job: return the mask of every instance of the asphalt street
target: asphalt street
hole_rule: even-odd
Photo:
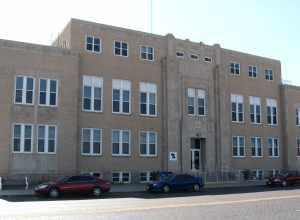
[[[286,188],[248,187],[243,187],[239,188],[204,189],[200,193],[186,192],[172,193],[167,195],[163,194],[135,193],[108,194],[96,199],[92,197],[65,197],[54,200],[43,198],[30,196],[20,197],[22,196],[4,197],[0,198],[0,219],[37,219],[41,220],[56,219],[82,219],[86,220],[93,219],[103,219],[108,220],[115,219],[142,220],[152,219],[150,220],[203,219],[213,220],[222,219],[227,219],[231,220],[240,219],[264,219],[281,220],[300,219],[300,188],[290,187]]]

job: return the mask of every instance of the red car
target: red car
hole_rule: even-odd
[[[290,185],[294,185],[300,183],[300,172],[296,171],[290,171],[271,177],[269,177],[266,183],[266,184],[270,186],[279,185],[284,187]]]
[[[78,193],[83,194],[92,194],[95,196],[100,196],[101,194],[102,193],[109,192],[111,187],[111,182],[107,181],[91,175],[78,175],[80,176],[76,176],[66,177],[60,178],[55,181],[41,184],[36,187],[35,188],[35,193],[41,195],[45,195],[54,198],[58,197],[62,194],[74,194]]]

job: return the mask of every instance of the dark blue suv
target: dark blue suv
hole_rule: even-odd
[[[198,192],[204,185],[202,177],[195,177],[191,175],[187,174],[180,174],[176,175],[171,173],[167,175],[161,175],[159,176],[159,180],[155,181],[154,182],[147,185],[146,188],[147,191],[156,192],[162,192],[167,193],[171,191],[182,190],[192,190]]]

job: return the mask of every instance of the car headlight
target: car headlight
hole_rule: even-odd
[[[36,188],[40,189],[44,189],[48,187],[48,185],[47,184],[44,184],[40,185]]]

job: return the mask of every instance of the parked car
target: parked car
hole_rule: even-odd
[[[160,192],[169,193],[170,191],[183,190],[192,190],[198,192],[204,185],[202,177],[195,177],[191,175],[186,174],[182,174],[176,175],[171,173],[171,174],[164,175],[160,175],[160,179],[151,183],[146,186],[146,191],[155,192]]]
[[[56,180],[52,182],[44,183],[41,184],[35,187],[35,193],[39,195],[45,195],[54,198],[58,197],[63,194],[91,194],[95,196],[100,196],[101,194],[102,193],[109,192],[111,187],[111,182],[104,180],[101,179],[95,176],[89,175],[78,175],[80,176],[63,177]]]
[[[300,172],[298,171],[288,171],[281,174],[279,174],[275,176],[269,177],[266,183],[269,186],[279,185],[284,187],[289,185],[293,185],[299,183],[300,183]]]

